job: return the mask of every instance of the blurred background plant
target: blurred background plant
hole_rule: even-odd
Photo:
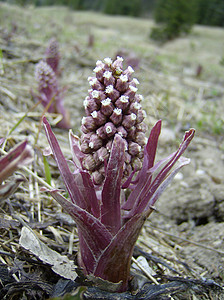
[[[28,0],[0,0],[0,2],[14,3],[20,5],[27,5],[44,6],[61,5],[69,7],[76,10],[94,10],[103,12],[107,14],[118,15],[141,16],[151,16],[153,15],[156,22],[168,22],[169,26],[174,22],[175,16],[177,19],[177,25],[180,29],[180,24],[184,23],[185,24],[184,28],[195,23],[199,24],[215,26],[224,26],[224,2],[221,0],[192,0],[188,1],[180,0],[136,0],[130,1],[126,0],[122,1],[116,0],[112,1],[108,0],[99,1],[101,0]],[[180,14],[180,9],[183,12]]]
[[[37,84],[37,89],[38,93],[35,93],[31,90],[32,97],[36,100],[41,102],[45,109],[44,112],[61,114],[62,119],[55,126],[65,129],[71,128],[69,114],[64,105],[63,100],[63,96],[65,88],[59,88],[58,77],[60,75],[59,66],[60,59],[59,46],[57,41],[55,38],[51,38],[46,49],[45,54],[45,59],[40,61],[36,66],[35,71],[35,77]]]
[[[179,36],[183,33],[185,34],[189,33],[192,27],[196,20],[196,2],[193,0],[186,1],[184,0],[158,0],[155,7],[154,16],[155,21],[158,25],[152,28],[150,36],[152,39],[162,41],[170,40]]]

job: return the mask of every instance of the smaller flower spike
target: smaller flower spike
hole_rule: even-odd
[[[38,90],[39,94],[34,96],[34,98],[37,98],[47,110],[48,112],[61,114],[63,118],[56,126],[66,129],[70,129],[70,125],[68,113],[65,109],[63,103],[62,90],[60,90],[58,86],[58,82],[54,71],[53,70],[50,65],[43,61],[41,61],[36,65],[35,72],[35,76],[38,86]]]
[[[126,140],[127,147],[125,151],[132,156],[130,161],[134,162],[137,154],[138,156],[138,166],[142,158],[138,155],[142,153],[146,142],[145,131],[146,126],[144,123],[145,116],[142,110],[140,103],[143,97],[137,93],[137,86],[139,82],[136,78],[132,78],[134,71],[130,66],[123,71],[123,58],[119,57],[113,62],[110,58],[106,58],[102,61],[98,61],[94,70],[96,77],[89,77],[89,82],[92,88],[84,101],[86,116],[82,122],[82,131],[84,136],[87,133],[92,133],[100,138],[100,141],[95,148],[93,144],[89,144],[81,138],[81,152],[94,155],[95,151],[99,149],[99,145],[104,148],[110,151],[112,143],[116,133]],[[134,163],[124,165],[123,182],[134,170]],[[103,184],[104,176],[98,174],[94,168],[94,176],[97,176],[97,180],[98,184]],[[97,166],[98,170],[103,167],[104,162],[102,161]],[[85,160],[83,167],[87,167],[89,172],[89,166]]]
[[[46,62],[52,69],[55,73],[57,76],[59,73],[59,68],[58,70],[60,58],[59,47],[59,45],[56,39],[55,38],[51,38],[53,39],[50,39],[49,44],[45,52]]]

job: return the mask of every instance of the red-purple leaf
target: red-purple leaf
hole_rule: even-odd
[[[0,159],[0,184],[7,178],[13,174],[13,172],[22,166],[31,163],[33,159],[33,151],[31,147],[27,144],[27,140],[17,145],[12,149],[4,156]]]
[[[8,182],[2,185],[0,185],[0,201],[7,198],[12,194],[15,192],[18,187],[20,183],[26,181],[25,177],[19,176],[21,177],[17,177],[10,180],[10,182]]]
[[[137,213],[141,213],[146,207],[149,201],[157,189],[162,183],[163,181],[167,176],[169,172],[174,165],[187,148],[194,135],[195,131],[192,129],[185,133],[185,135],[183,141],[178,149],[168,162],[159,173],[153,181],[153,182],[144,188],[140,191],[139,190],[137,185],[136,190],[137,188],[139,192],[137,196],[133,207],[130,211],[131,212],[127,213],[125,217],[131,218],[133,215]]]
[[[79,138],[73,134],[71,130],[69,132],[69,138],[70,144],[72,155],[73,161],[77,167],[81,169],[81,161],[85,154],[81,152],[79,145]]]
[[[81,171],[80,169],[79,174],[74,174],[76,182],[79,187],[79,189],[85,199],[87,204],[90,209],[89,209],[95,217],[99,218],[100,214],[100,209],[99,202],[96,196],[96,194],[92,180],[90,174],[85,171]]]
[[[82,236],[85,242],[88,247],[88,251],[90,251],[95,261],[91,263],[93,267],[94,263],[98,258],[102,252],[107,246],[110,242],[113,237],[104,225],[96,218],[86,211],[75,204],[69,201],[56,191],[54,190],[49,190],[49,192],[52,196],[70,215],[75,221],[78,227],[79,232]],[[84,264],[86,259],[88,262],[88,257],[82,257],[82,260]],[[91,267],[87,265],[88,270]]]
[[[142,169],[139,172],[136,178],[135,182],[137,182],[134,187],[135,187],[133,191],[126,202],[122,207],[122,209],[129,210],[133,207],[140,192],[143,188],[145,184],[150,184],[151,180],[151,174],[146,172],[151,168],[152,168],[154,163],[156,152],[158,141],[159,136],[161,131],[161,120],[159,120],[154,126],[151,131],[147,144],[144,150],[144,157]]]
[[[116,282],[123,281],[121,291],[125,291],[127,289],[127,285],[129,277],[130,267],[133,248],[137,239],[139,235],[146,218],[146,212],[140,215],[136,215],[125,224],[113,238],[113,239],[106,249],[103,251],[99,257],[93,274],[96,276],[112,282]]]
[[[156,201],[160,196],[162,193],[167,187],[182,167],[190,163],[190,159],[184,157],[180,157],[179,161],[179,165],[175,167],[175,169],[171,171],[171,172],[161,184],[157,189],[153,195],[154,196],[150,197],[150,200],[147,205],[145,209],[146,210],[153,206]],[[138,206],[138,210],[141,210],[140,206],[139,208]],[[147,195],[146,196],[147,198]]]
[[[53,132],[52,131],[50,126],[45,117],[44,116],[43,121],[44,125],[49,144],[52,150],[55,159],[66,187],[71,198],[72,202],[80,206],[81,208],[86,209],[88,206],[86,200],[80,192],[79,188],[76,183],[74,176],[71,172],[69,168],[65,158],[61,150],[57,140]]]
[[[112,234],[114,234],[120,229],[121,225],[120,197],[121,187],[121,181],[123,173],[123,169],[125,148],[125,144],[121,136],[117,134],[114,139],[112,148],[106,171],[106,176],[102,192],[101,220],[102,223],[109,229]]]

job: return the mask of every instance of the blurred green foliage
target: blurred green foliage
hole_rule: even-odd
[[[196,0],[197,4],[197,13],[196,11],[197,18],[196,22],[199,24],[207,25],[218,26],[224,27],[224,1],[222,0]]]
[[[195,0],[158,0],[156,4],[154,17],[156,22],[160,25],[153,28],[150,35],[152,39],[163,41],[172,39],[179,36],[182,33],[189,33],[193,24],[195,23],[196,19],[196,4]]]
[[[142,1],[140,0],[131,0],[133,1],[127,0],[121,0],[123,1],[117,0],[112,0],[114,1],[109,0],[105,0],[105,5],[103,11],[103,12],[107,14],[118,15],[138,16],[140,16],[141,12],[141,7]]]
[[[22,5],[32,4],[37,6],[48,5],[63,5],[68,6],[73,9],[82,10],[97,10],[109,14],[118,15],[143,16],[152,15],[152,11],[154,11],[154,17],[156,22],[167,22],[169,18],[169,21],[165,32],[170,36],[170,32],[177,31],[188,31],[191,26],[192,22],[194,23],[205,25],[220,26],[224,27],[224,0],[149,0],[121,0],[123,1],[115,0],[0,0],[2,2],[12,3]],[[156,33],[161,35],[161,29]]]

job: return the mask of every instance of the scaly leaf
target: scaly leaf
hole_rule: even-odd
[[[147,171],[151,168],[153,167],[155,158],[158,141],[159,136],[161,131],[161,120],[159,120],[154,126],[151,131],[147,144],[145,147],[144,152],[144,158],[142,168],[139,172],[136,178],[134,186],[135,187],[128,199],[122,207],[122,209],[129,210],[133,207],[140,192],[144,187],[145,185],[149,185],[151,181],[151,174]]]
[[[185,133],[185,135],[183,141],[176,152],[171,158],[168,162],[159,173],[150,185],[148,185],[146,189],[142,189],[139,193],[136,199],[134,206],[126,216],[126,217],[130,217],[137,213],[141,213],[146,207],[151,198],[156,191],[158,187],[162,184],[163,180],[167,177],[171,169],[184,152],[193,138],[195,131],[192,129]]]
[[[59,169],[69,194],[71,198],[72,202],[85,209],[86,209],[88,205],[87,204],[85,199],[81,193],[78,186],[77,185],[74,177],[69,168],[65,158],[61,150],[57,140],[54,134],[51,129],[51,128],[45,116],[43,119],[44,126],[48,141]]]
[[[125,150],[125,144],[121,136],[117,134],[114,139],[109,160],[106,171],[106,175],[105,180],[103,187],[102,194],[101,219],[101,221],[110,231],[113,234],[117,233],[121,226],[121,216],[120,203],[121,181],[123,173],[124,156]]]
[[[78,229],[82,236],[86,244],[94,259],[94,263],[98,258],[102,252],[108,245],[113,237],[107,229],[100,221],[85,210],[73,203],[69,201],[55,190],[47,190],[52,196],[70,215],[75,221],[78,227]],[[82,257],[83,261],[88,260],[88,257]]]
[[[139,235],[146,218],[146,214],[145,213],[136,215],[125,224],[122,227],[119,231],[113,238],[113,239],[106,249],[100,255],[98,260],[93,275],[112,282],[116,282],[123,281],[121,291],[125,291],[127,288],[128,278],[130,270],[131,259],[133,251],[134,246]]]

